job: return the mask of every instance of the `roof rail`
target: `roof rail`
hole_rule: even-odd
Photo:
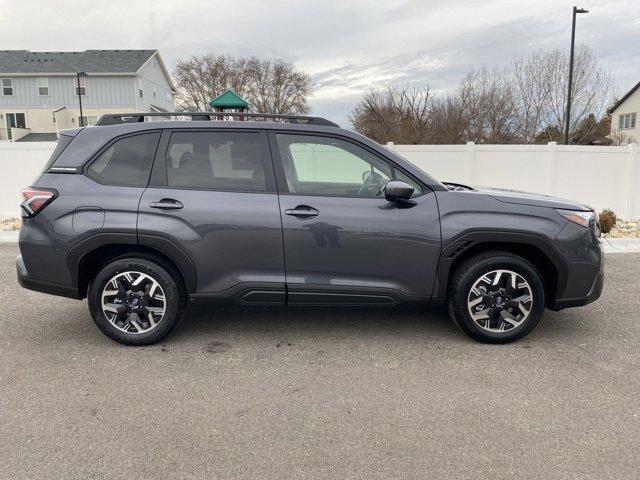
[[[301,124],[340,127],[335,123],[320,117],[280,114],[236,112],[144,112],[142,113],[132,113],[110,114],[102,115],[95,125],[112,125],[126,123],[133,123],[149,121],[157,121],[159,117],[176,117],[168,120],[207,121],[223,121],[228,117],[236,117],[241,120],[250,119],[261,119],[266,122],[273,121]],[[149,117],[151,120],[144,120]]]

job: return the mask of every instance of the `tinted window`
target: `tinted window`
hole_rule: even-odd
[[[392,178],[391,169],[388,163],[361,147],[343,140],[327,137],[283,134],[276,135],[290,193],[306,194],[372,197],[380,196],[382,188]]]
[[[413,197],[417,196],[422,194],[422,187],[415,181],[407,175],[402,172],[396,168],[394,169],[395,179],[400,180],[414,187],[414,192],[412,196]]]
[[[168,185],[172,187],[244,191],[266,191],[264,160],[267,153],[260,133],[254,132],[174,132],[171,137],[166,156]]]
[[[99,182],[111,185],[134,186],[146,186],[147,184],[160,133],[155,132],[126,137],[118,140],[105,150],[91,165],[88,170],[88,175]]]

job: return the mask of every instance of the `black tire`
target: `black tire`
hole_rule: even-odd
[[[448,308],[451,318],[462,331],[474,339],[481,342],[499,344],[512,342],[524,337],[536,327],[544,311],[545,305],[545,291],[542,277],[533,264],[519,256],[508,252],[496,251],[489,251],[474,256],[466,260],[456,268],[452,276],[449,290],[448,303]],[[531,294],[532,302],[528,316],[519,325],[502,332],[498,332],[486,330],[473,320],[469,311],[468,302],[471,289],[476,281],[484,275],[490,272],[501,269],[513,271],[524,278],[531,288]]]
[[[184,288],[179,275],[171,266],[154,257],[127,257],[115,259],[102,268],[91,283],[87,296],[91,315],[98,328],[108,337],[122,344],[137,346],[153,344],[168,335],[177,325],[181,319],[185,300]],[[165,310],[164,315],[155,328],[143,333],[127,333],[115,327],[106,317],[101,304],[103,289],[116,274],[129,271],[140,272],[150,276],[162,287],[165,299]]]

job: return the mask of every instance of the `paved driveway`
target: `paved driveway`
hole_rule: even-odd
[[[594,306],[557,313],[548,312],[535,332],[524,340],[504,347],[476,344],[457,331],[441,313],[391,309],[267,309],[193,312],[165,343],[145,348],[125,348],[103,337],[88,317],[85,303],[28,292],[18,287],[14,272],[15,245],[0,246],[0,478],[125,478],[289,479],[296,478],[519,478],[608,479],[637,478],[640,465],[640,254],[608,255],[605,294]]]

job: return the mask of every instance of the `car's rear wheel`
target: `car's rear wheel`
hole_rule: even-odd
[[[115,260],[104,267],[96,276],[88,292],[88,299],[92,316],[96,324],[104,334],[118,342],[129,345],[147,345],[158,341],[167,335],[176,327],[182,314],[183,296],[179,283],[170,272],[171,268],[159,261],[141,258],[122,258]]]
[[[520,339],[533,330],[538,323],[544,310],[545,295],[542,277],[535,267],[522,257],[506,252],[493,251],[480,254],[470,258],[460,265],[453,274],[448,303],[450,316],[462,330],[476,340],[489,343],[507,343]]]

